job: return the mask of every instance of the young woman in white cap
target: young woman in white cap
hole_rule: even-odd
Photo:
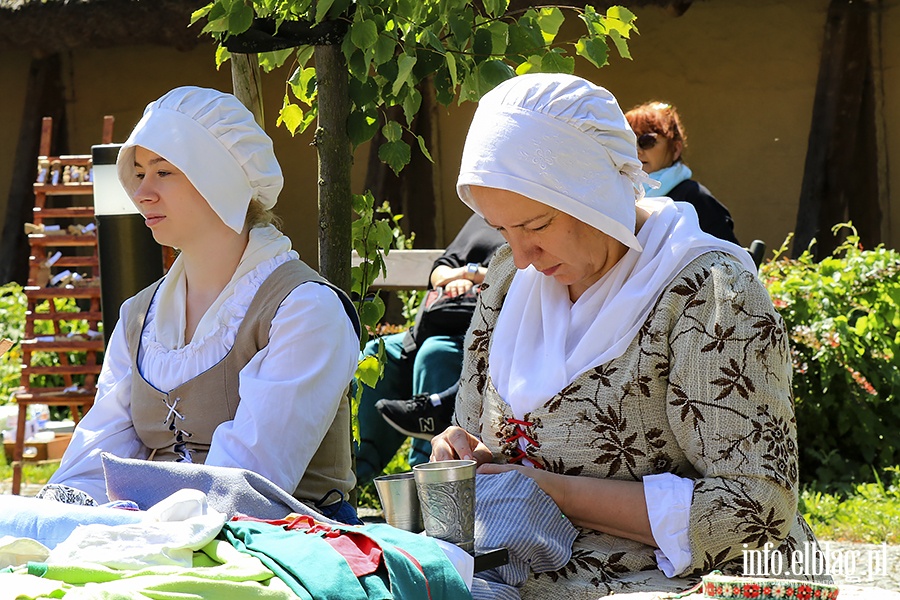
[[[274,225],[273,208],[284,181],[269,138],[235,96],[206,88],[180,87],[151,103],[118,154],[118,176],[159,243],[181,251],[163,279],[124,303],[104,358],[95,404],[78,426],[60,465],[43,494],[61,499],[79,489],[99,503],[107,502],[100,452],[128,458],[201,463],[253,470],[326,515],[347,522],[358,522],[354,509],[342,499],[355,485],[350,456],[350,410],[346,393],[357,364],[359,323],[349,299],[301,261],[288,240]]]
[[[467,135],[457,186],[461,199],[507,238],[489,266],[479,305],[466,338],[464,364],[454,417],[456,425],[433,439],[432,459],[475,458],[480,476],[515,470],[532,478],[577,528],[571,559],[560,571],[531,575],[520,589],[522,598],[575,600],[628,592],[684,590],[708,571],[742,572],[744,551],[765,548],[787,555],[816,540],[797,512],[798,473],[789,348],[785,330],[746,250],[702,232],[693,207],[663,198],[642,199],[643,170],[636,154],[635,137],[615,99],[607,90],[572,75],[534,74],[510,79],[482,97]],[[482,531],[504,525],[482,521]]]

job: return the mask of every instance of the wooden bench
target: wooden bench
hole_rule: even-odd
[[[444,249],[411,249],[407,250],[393,249],[385,256],[387,277],[380,275],[373,284],[371,288],[389,291],[404,290],[424,290],[428,288],[433,263],[444,253]],[[352,265],[357,266],[362,262],[355,250],[352,254]]]
[[[387,268],[387,276],[379,276],[372,285],[372,289],[379,289],[388,291],[405,290],[424,290],[428,288],[429,280],[433,263],[444,253],[444,249],[393,249],[384,257]],[[747,249],[753,259],[758,268],[764,258],[767,245],[761,240],[754,240]],[[352,265],[357,266],[362,262],[355,250],[352,254]]]

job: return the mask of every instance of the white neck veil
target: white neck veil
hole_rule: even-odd
[[[516,273],[498,318],[489,353],[490,375],[495,388],[519,418],[543,405],[585,371],[619,357],[631,343],[662,290],[696,257],[717,249],[735,255],[749,271],[756,268],[745,250],[700,231],[694,207],[665,198],[642,200],[645,176],[636,155],[635,137],[614,97],[606,90],[578,77],[554,73],[518,76],[498,86],[481,100],[467,135],[457,187],[461,199],[478,213],[467,188],[472,184],[515,192],[569,214],[627,245],[627,254],[573,304],[566,286],[530,267]],[[636,203],[651,215],[635,236]]]

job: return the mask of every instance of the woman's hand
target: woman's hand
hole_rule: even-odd
[[[444,265],[440,265],[431,272],[430,281],[433,288],[444,287],[446,293],[452,296],[458,295],[464,293],[474,285],[483,282],[486,269],[481,266],[476,273],[470,274],[466,266],[455,268]]]
[[[470,280],[462,279],[455,279],[448,282],[444,283],[443,288],[446,295],[450,297],[453,297],[464,294],[473,287],[474,283]]]
[[[475,460],[478,465],[493,462],[493,456],[490,450],[476,437],[472,435],[462,428],[457,426],[450,426],[441,433],[435,436],[431,441],[432,449],[430,460],[434,461],[460,459],[466,459]]]

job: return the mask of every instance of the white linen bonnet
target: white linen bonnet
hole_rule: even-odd
[[[527,74],[514,77],[500,84],[480,100],[466,138],[457,185],[459,197],[477,213],[469,189],[470,185],[502,189],[523,195],[573,216],[638,251],[643,250],[634,233],[636,217],[635,201],[643,196],[642,182],[648,179],[637,156],[635,136],[614,96],[605,89],[576,76],[563,74]]]
[[[117,158],[117,171],[120,182],[137,206],[138,200],[133,197],[141,182],[135,177],[134,155],[136,146],[141,146],[161,156],[185,174],[188,179],[227,226],[238,233],[242,231],[251,199],[256,198],[267,210],[273,207],[283,186],[282,171],[274,153],[272,140],[256,122],[252,114],[235,96],[212,89],[190,86],[184,86],[172,90],[147,106],[142,117],[120,149]]]

